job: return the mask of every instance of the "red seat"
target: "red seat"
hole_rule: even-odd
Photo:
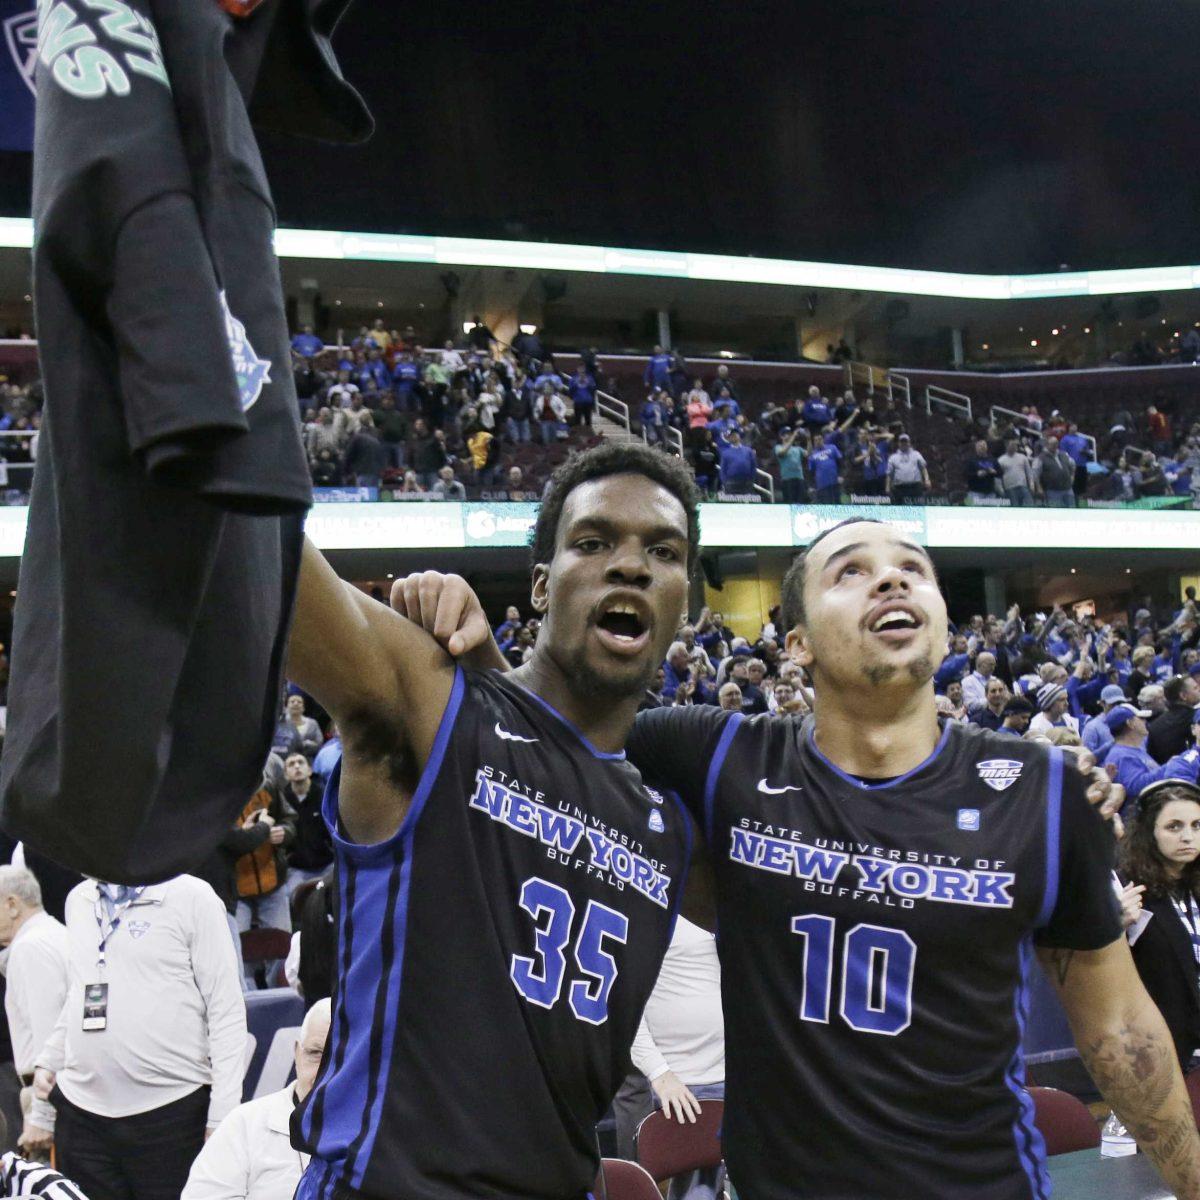
[[[701,1115],[694,1124],[667,1118],[661,1110],[651,1114],[640,1123],[636,1135],[636,1159],[657,1180],[666,1180],[685,1172],[718,1166],[722,1160],[720,1137],[725,1102],[718,1100],[701,1100]]]
[[[642,1166],[626,1160],[605,1158],[601,1162],[601,1168],[596,1181],[593,1194],[596,1200],[662,1200],[659,1190],[653,1178]]]
[[[1048,1155],[1053,1156],[1099,1146],[1101,1139],[1100,1129],[1085,1105],[1069,1093],[1054,1088],[1032,1087],[1028,1089],[1035,1106],[1035,1124],[1045,1140]]]
[[[1194,1070],[1184,1075],[1187,1089],[1198,1128],[1200,1128],[1200,1070]]]
[[[289,932],[274,928],[258,927],[241,932],[241,940],[243,960],[247,966],[286,958],[290,950],[291,936]]]

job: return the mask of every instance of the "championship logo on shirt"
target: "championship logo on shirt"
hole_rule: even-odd
[[[247,338],[244,324],[234,317],[229,308],[224,291],[219,294],[224,317],[231,358],[237,379],[242,409],[247,412],[258,399],[265,384],[270,382],[271,360],[259,358]]]
[[[34,77],[37,58],[37,16],[36,9],[10,17],[3,23],[5,43],[12,61],[19,74],[31,92],[36,94]]]
[[[976,768],[980,778],[987,786],[999,792],[1006,790],[1016,782],[1021,774],[1023,766],[1022,761],[1002,758],[985,760],[977,763]]]

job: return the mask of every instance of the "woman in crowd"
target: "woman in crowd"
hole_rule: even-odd
[[[1133,956],[1146,989],[1160,1010],[1170,1030],[1182,1068],[1186,1071],[1200,1045],[1200,906],[1200,787],[1176,781],[1164,781],[1150,785],[1141,793],[1139,814],[1123,843],[1123,867],[1127,882],[1144,887],[1144,915],[1128,928]]]

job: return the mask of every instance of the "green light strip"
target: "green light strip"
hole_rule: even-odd
[[[1007,300],[1189,290],[1200,288],[1200,265],[1034,275],[984,275],[746,257],[503,240],[292,229],[277,230],[275,251],[283,258],[412,263],[549,270],[837,289],[968,299]],[[32,222],[26,218],[0,218],[0,247],[30,249],[33,242]]]

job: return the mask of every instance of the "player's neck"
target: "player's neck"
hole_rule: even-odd
[[[597,698],[593,695],[581,695],[571,687],[571,679],[559,669],[550,656],[534,654],[528,662],[511,673],[510,678],[543,700],[574,725],[594,747],[605,753],[615,753],[623,750],[644,693],[640,691],[633,696]]]
[[[814,741],[821,753],[847,774],[871,778],[893,778],[912,770],[931,756],[941,736],[932,688],[922,688],[905,699],[888,693],[881,705],[866,705],[860,695],[829,690],[824,698],[818,690],[814,712]]]

